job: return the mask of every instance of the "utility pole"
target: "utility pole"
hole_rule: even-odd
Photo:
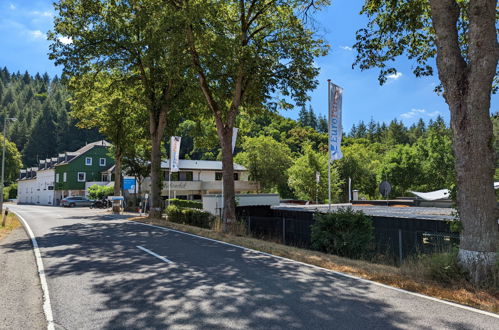
[[[3,136],[3,144],[2,161],[1,172],[0,193],[0,211],[4,212],[3,211],[4,195],[3,193],[4,189],[4,180],[5,164],[5,160],[6,140],[6,130],[7,120],[11,120],[15,122],[16,118],[7,118],[7,114],[5,113],[4,119]]]

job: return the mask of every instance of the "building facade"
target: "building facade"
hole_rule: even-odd
[[[161,194],[164,199],[170,198],[176,198],[192,200],[201,200],[203,195],[208,194],[222,194],[222,161],[192,160],[180,160],[179,162],[180,171],[171,173],[171,177],[169,170],[170,165],[168,159],[161,164],[162,170],[163,182]],[[249,180],[249,171],[243,166],[238,164],[234,164],[234,169],[235,189],[236,193],[246,193],[258,191],[258,183]],[[142,188],[143,192],[150,192],[150,179],[146,178],[143,183]]]
[[[20,176],[18,182],[18,202],[21,203],[45,205],[58,205],[63,198],[69,196],[85,196],[86,182],[101,182],[103,177],[102,173],[114,166],[114,160],[109,154],[110,143],[106,141],[102,140],[87,145],[74,152],[68,152],[62,153],[55,157],[39,161],[38,167],[21,170]]]

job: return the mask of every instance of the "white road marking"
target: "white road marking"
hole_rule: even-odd
[[[279,259],[289,262],[298,264],[335,274],[341,276],[357,280],[366,283],[368,283],[407,294],[449,305],[455,307],[489,316],[499,319],[499,314],[489,312],[452,302],[413,292],[365,279],[358,277],[335,271],[321,267],[315,265],[293,260],[288,258],[278,256],[268,253],[237,245],[201,236],[168,228],[135,221],[129,221],[134,223],[156,228],[198,238],[229,246],[234,247],[255,253],[260,254]]]
[[[43,307],[44,312],[47,323],[47,330],[55,330],[51,303],[44,268],[42,260],[41,255],[37,241],[31,229],[24,218],[15,211],[10,211],[13,213],[20,219],[22,223],[32,242],[39,275],[44,298]]]
[[[148,249],[141,246],[135,246],[138,248],[154,256],[167,263],[168,263],[172,264],[173,262],[168,259],[161,256]]]

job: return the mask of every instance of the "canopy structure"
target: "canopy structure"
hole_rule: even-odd
[[[411,193],[425,200],[430,201],[438,200],[443,199],[449,199],[450,197],[450,191],[447,189],[442,189],[435,191],[429,192],[423,193],[425,192],[419,192],[411,191]]]

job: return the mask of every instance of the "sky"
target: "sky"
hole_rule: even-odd
[[[449,122],[449,110],[442,97],[432,91],[438,83],[438,77],[417,78],[411,73],[414,63],[402,57],[394,63],[399,73],[391,76],[382,87],[378,82],[378,70],[361,71],[357,68],[351,69],[355,58],[355,51],[351,48],[355,41],[355,32],[366,25],[367,21],[366,17],[359,15],[363,1],[359,0],[333,0],[331,5],[315,15],[319,34],[323,37],[330,46],[330,51],[327,56],[315,59],[320,70],[318,89],[310,92],[311,99],[310,104],[317,114],[327,114],[327,78],[344,89],[343,102],[343,126],[347,131],[361,120],[367,122],[372,119],[381,122],[388,122],[394,119],[403,121],[408,126],[422,118],[427,121],[439,115]],[[32,74],[46,72],[52,76],[61,74],[63,68],[55,66],[48,58],[49,43],[46,39],[46,34],[51,28],[55,13],[52,4],[53,0],[0,0],[0,67],[6,67],[12,72],[27,71]],[[499,111],[499,95],[492,96],[491,113]],[[296,119],[299,109],[281,112],[285,116]]]

